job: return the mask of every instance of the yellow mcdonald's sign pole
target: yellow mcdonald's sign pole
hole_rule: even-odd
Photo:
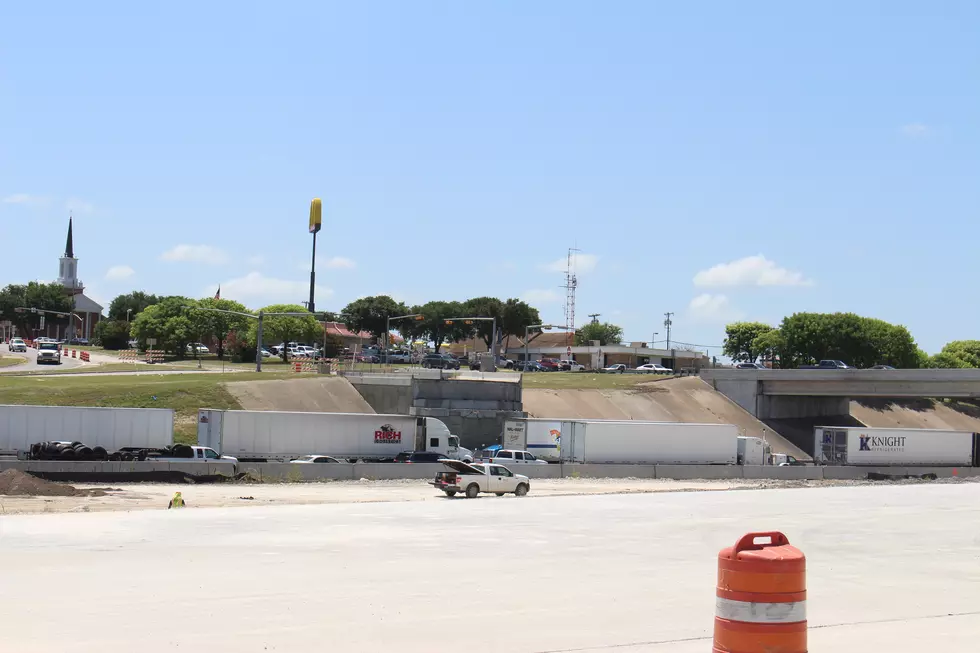
[[[317,234],[321,228],[322,220],[322,203],[320,198],[315,198],[311,201],[309,223],[309,231],[313,236],[312,259],[311,267],[310,286],[308,309],[311,313],[315,312],[315,271],[316,249],[316,242]]]

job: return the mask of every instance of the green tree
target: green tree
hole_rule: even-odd
[[[534,324],[540,324],[541,320],[538,310],[529,305],[521,300],[512,298],[505,301],[491,297],[478,297],[463,302],[461,306],[463,313],[463,317],[483,317],[496,318],[497,338],[497,345],[501,344],[507,336],[518,336],[523,338],[525,327]],[[486,345],[490,349],[494,324],[492,321],[477,321],[473,326],[472,334],[482,339]]]
[[[723,348],[723,354],[735,361],[753,362],[760,356],[760,351],[755,348],[755,342],[758,337],[773,330],[772,326],[758,322],[737,322],[726,325],[726,336]]]
[[[23,285],[12,284],[5,287],[0,293],[0,319],[11,321],[21,335],[30,337],[34,335],[34,330],[40,328],[40,319],[43,314],[46,322],[67,325],[71,318],[67,315],[73,309],[73,299],[66,293],[63,285],[56,283],[45,284],[36,282],[30,282]],[[40,310],[63,312],[64,317],[48,314],[24,312],[19,314],[14,308],[34,308]]]
[[[193,308],[197,302],[192,299],[180,296],[169,296],[161,299],[158,303],[148,306],[136,316],[131,325],[131,335],[144,346],[148,338],[154,338],[157,342],[156,347],[181,358],[185,356],[187,345],[199,339],[200,319],[193,315]]]
[[[410,313],[421,313],[425,319],[418,321],[406,320],[398,324],[407,324],[407,331],[411,337],[418,338],[433,342],[437,353],[444,342],[457,342],[466,338],[473,331],[473,327],[465,324],[462,320],[454,320],[452,324],[445,323],[450,318],[466,317],[462,304],[458,302],[431,301],[421,306],[412,307]]]
[[[599,341],[600,345],[617,344],[621,342],[623,334],[623,329],[616,325],[609,323],[590,322],[584,325],[575,332],[575,344],[581,346],[587,346],[593,341]]]
[[[131,320],[146,308],[151,305],[158,303],[160,298],[155,295],[147,293],[143,291],[135,291],[125,294],[119,295],[111,301],[108,312],[108,316],[110,320]]]
[[[793,358],[786,350],[786,344],[781,332],[779,329],[770,329],[759,334],[753,341],[751,349],[754,355],[763,361],[769,363],[771,367],[791,367]]]
[[[322,338],[323,330],[322,326],[310,312],[302,305],[290,304],[275,304],[260,309],[264,314],[263,319],[263,344],[280,344],[287,345],[292,341],[315,342]],[[249,331],[249,342],[255,345],[257,338],[257,320],[250,320]],[[267,315],[270,313],[298,313],[303,315],[292,316],[278,315]],[[288,353],[285,345],[281,354],[284,361],[288,362]]]
[[[785,346],[786,359],[781,362],[785,368],[791,358],[793,366],[813,363],[822,359],[839,359],[855,367],[864,368],[879,364],[886,364],[898,367],[917,367],[920,363],[919,351],[911,335],[905,327],[849,313],[820,314],[814,313],[798,313],[783,319],[780,330]]]
[[[387,318],[408,314],[409,311],[405,305],[385,295],[360,298],[350,303],[340,313],[346,327],[355,332],[364,331],[379,339],[385,334],[387,327]]]
[[[211,337],[217,341],[217,353],[219,359],[223,359],[225,341],[229,333],[234,332],[246,333],[252,320],[246,316],[207,310],[195,312],[195,318],[199,325],[200,337]],[[223,311],[234,311],[238,313],[249,313],[248,309],[241,303],[228,299],[215,299],[210,297],[198,301],[198,307],[209,309],[219,309]]]
[[[929,366],[939,368],[980,368],[980,340],[962,340],[947,343],[940,352],[930,359]]]
[[[128,348],[128,344],[130,332],[130,323],[123,320],[110,320],[102,320],[96,324],[93,334],[94,344],[101,346],[105,349],[110,350],[119,350]]]

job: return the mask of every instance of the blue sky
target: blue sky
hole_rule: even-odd
[[[337,310],[358,296],[385,293],[410,303],[485,295],[528,298],[548,321],[563,322],[562,264],[569,246],[579,247],[578,323],[590,312],[623,326],[628,340],[664,339],[663,312],[674,311],[672,339],[707,345],[721,344],[725,321],[743,318],[773,322],[795,311],[851,311],[907,325],[922,347],[934,353],[948,340],[980,337],[976,245],[980,229],[980,4],[973,2],[675,3],[657,2],[511,2],[7,3],[0,18],[0,284],[56,278],[69,209],[75,217],[75,250],[89,295],[104,301],[133,289],[201,297],[222,285],[222,294],[254,307],[306,298],[310,248],[306,225],[310,198],[323,197],[324,223],[318,254],[318,308]]]

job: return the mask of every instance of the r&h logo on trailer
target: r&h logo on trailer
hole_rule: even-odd
[[[386,444],[391,443],[400,444],[402,441],[402,436],[401,431],[396,431],[394,426],[390,424],[385,424],[380,427],[380,429],[375,431],[375,443],[382,443]]]

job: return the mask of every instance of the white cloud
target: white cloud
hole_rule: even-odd
[[[225,281],[220,284],[222,298],[238,300],[248,305],[256,304],[261,305],[275,303],[298,304],[309,297],[309,282],[275,278],[266,276],[259,272],[253,271],[244,276]],[[332,289],[316,286],[316,296],[318,301],[334,294]],[[219,286],[215,285],[204,291],[203,296],[213,296]]]
[[[731,305],[729,298],[724,295],[715,295],[704,293],[693,298],[688,307],[689,316],[695,321],[713,323],[725,322],[741,318],[741,312]]]
[[[594,271],[597,265],[598,259],[596,255],[577,252],[572,252],[572,265],[573,271],[577,274],[586,274]],[[546,264],[542,266],[545,270],[564,273],[567,269],[568,265],[568,257],[563,257],[552,262]]]
[[[924,136],[930,132],[931,128],[927,125],[920,123],[912,123],[901,126],[901,133],[910,137],[917,137]]]
[[[65,203],[65,209],[74,214],[81,215],[89,215],[95,212],[95,206],[90,202],[77,198],[69,198]]]
[[[329,269],[352,269],[356,267],[356,262],[349,258],[339,257],[332,257],[325,262],[324,266]]]
[[[106,279],[115,281],[128,279],[134,275],[135,273],[134,269],[127,265],[117,265],[109,268],[105,276]]]
[[[695,286],[704,287],[749,286],[804,286],[813,285],[812,281],[805,278],[802,273],[793,271],[780,267],[760,254],[716,265],[706,270],[699,271],[694,277],[693,282]]]
[[[223,250],[207,245],[196,245],[180,244],[163,253],[160,258],[165,261],[178,262],[194,262],[203,263],[211,265],[220,265],[226,263],[228,259],[227,255]]]
[[[547,303],[560,301],[561,297],[556,291],[548,289],[534,289],[525,291],[521,296],[521,299],[529,304],[540,303]]]
[[[47,197],[27,194],[25,193],[18,193],[4,197],[2,202],[6,204],[12,204],[25,206],[32,209],[43,208],[49,205],[51,200]]]

